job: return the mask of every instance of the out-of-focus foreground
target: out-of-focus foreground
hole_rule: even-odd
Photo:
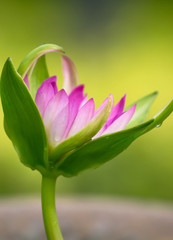
[[[63,235],[65,240],[144,240],[173,240],[173,208],[169,206],[165,207],[159,205],[120,201],[119,200],[113,201],[101,201],[97,199],[91,201],[89,198],[81,199],[60,199],[57,202],[59,220]],[[42,221],[41,220],[41,210],[40,201],[31,199],[23,202],[23,199],[13,199],[13,201],[0,202],[0,235],[2,240],[39,240],[37,239],[46,240]]]

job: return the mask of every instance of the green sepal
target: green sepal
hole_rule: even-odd
[[[31,67],[31,74],[29,78],[29,80],[30,92],[33,98],[34,99],[35,99],[36,93],[38,89],[44,80],[48,79],[49,77],[49,75],[47,67],[45,55],[43,55],[37,60],[36,64],[33,65],[33,70]]]
[[[173,99],[158,115],[150,120],[135,127],[121,131],[111,134],[103,136],[86,144],[78,149],[72,152],[65,157],[58,163],[57,168],[58,174],[67,177],[71,177],[77,175],[81,172],[88,169],[96,168],[108,161],[114,158],[119,154],[125,150],[130,144],[140,136],[156,127],[161,125],[164,120],[172,113],[173,109]]]
[[[61,47],[57,45],[53,44],[44,44],[40,46],[31,51],[23,60],[20,64],[17,71],[21,76],[23,79],[27,73],[32,66],[34,64],[35,64],[38,59],[43,55],[49,52],[59,52],[64,53],[64,49]]]
[[[141,123],[144,122],[147,116],[153,102],[157,96],[158,94],[158,92],[156,91],[136,101],[127,107],[125,110],[127,110],[135,104],[136,104],[136,109],[134,114],[131,120],[127,125],[126,128],[130,128],[136,126],[136,125]]]
[[[5,130],[7,134],[11,140],[19,156],[22,163],[29,167],[33,169],[41,169],[48,168],[48,146],[47,139],[42,119],[38,110],[25,84],[20,75],[16,71],[10,58],[6,62],[3,69],[1,79],[1,97],[4,114],[4,124]]]
[[[149,125],[145,130],[145,133],[151,130],[156,127],[160,127],[165,119],[173,112],[173,98],[162,110],[153,117],[154,121],[154,122]]]

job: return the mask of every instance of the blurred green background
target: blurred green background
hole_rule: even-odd
[[[16,66],[30,50],[43,43],[55,43],[65,48],[66,54],[72,58],[77,67],[81,83],[86,84],[86,91],[90,97],[94,97],[97,106],[107,97],[110,92],[115,96],[115,101],[119,100],[127,92],[127,105],[139,98],[156,90],[160,93],[150,112],[149,117],[155,115],[171,99],[173,92],[173,1],[116,1],[92,0],[82,1],[78,0],[66,1],[58,1],[52,0],[48,1],[38,0],[22,1],[18,0],[14,1],[1,1],[0,26],[0,71],[7,57],[11,57]],[[143,198],[172,201],[173,199],[173,115],[168,118],[161,128],[155,130],[142,137],[132,144],[130,148],[115,159],[95,170],[86,172],[77,177],[66,179],[61,177],[58,182],[57,192],[64,195],[87,194],[93,195],[120,196],[138,198]],[[9,195],[37,193],[40,191],[40,175],[36,171],[32,171],[20,164],[17,155],[3,129],[3,117],[2,108],[0,111],[0,196]],[[50,73],[58,75],[58,84],[62,86],[61,59],[55,54],[49,54],[48,59]]]

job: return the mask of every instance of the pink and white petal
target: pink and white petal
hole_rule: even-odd
[[[79,131],[74,135],[68,139],[66,140],[72,143],[70,144],[76,147],[79,146],[80,146],[84,143],[92,139],[101,128],[104,124],[108,118],[109,115],[112,109],[113,101],[112,95],[111,95],[106,99],[106,103],[102,109],[95,115],[93,117],[86,126]],[[74,144],[73,142],[74,140]]]
[[[86,94],[80,105],[80,109],[82,107],[87,103],[88,99],[88,95]]]
[[[70,137],[74,135],[79,131],[82,129],[90,122],[94,115],[95,106],[94,101],[93,99],[90,99],[79,111],[71,128],[69,132],[68,137]]]
[[[63,55],[62,58],[62,64],[64,80],[63,83],[63,87],[67,93],[67,94],[71,94],[70,93],[75,87],[76,86],[77,86],[79,82],[78,78],[78,74],[75,66],[71,59],[68,57]]]
[[[112,107],[112,98],[110,97],[107,101],[107,103],[103,109],[95,116],[91,119],[88,124],[74,135],[65,140],[64,142],[60,143],[59,148],[60,149],[62,149],[64,146],[65,144],[66,148],[67,146],[66,151],[70,151],[79,147],[85,143],[91,140],[94,135],[98,132],[106,121],[111,111]]]
[[[136,107],[136,103],[135,105],[133,105],[130,109],[125,112],[117,119],[101,134],[103,135],[110,134],[115,132],[123,130],[126,126],[133,116],[135,112]]]
[[[43,116],[48,103],[56,94],[58,91],[56,83],[57,80],[56,75],[45,80],[41,85],[36,94],[35,102],[40,112],[41,116]]]
[[[75,87],[69,95],[69,99],[72,101],[74,99],[78,99],[83,100],[84,98],[84,92],[83,94],[84,90],[84,85],[80,85],[76,87]]]
[[[113,108],[106,123],[105,124],[104,128],[107,129],[107,127],[109,127],[112,123],[114,121],[122,114],[124,109],[126,97],[126,93],[121,99]]]
[[[29,80],[27,74],[26,74],[23,80],[24,80],[24,82],[29,90],[30,90],[29,84]]]
[[[68,104],[69,103],[68,96],[65,91],[66,90],[62,89],[50,100],[45,110],[45,112],[43,118],[44,123],[47,133],[49,132],[51,125],[55,118],[56,118],[57,114],[61,112]]]
[[[84,99],[84,95],[83,93],[84,89],[84,85],[80,85],[75,88],[74,89],[69,96],[69,110],[71,122],[73,122],[78,112],[79,108],[81,104]]]
[[[84,99],[83,91],[84,89],[84,85],[80,85],[78,86],[73,90],[69,96],[69,120],[68,125],[66,129],[66,131],[64,135],[64,138],[66,138],[71,127],[76,117],[79,110],[79,108],[81,104]]]
[[[53,147],[55,147],[62,141],[64,133],[66,129],[68,122],[68,110],[69,112],[68,103],[56,116],[51,125],[50,130],[48,134],[49,144]]]

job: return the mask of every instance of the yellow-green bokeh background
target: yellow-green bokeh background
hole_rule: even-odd
[[[30,50],[43,43],[55,43],[64,47],[67,55],[71,57],[76,64],[81,82],[86,85],[86,92],[96,100],[96,106],[112,92],[116,102],[127,92],[127,104],[143,96],[156,90],[160,93],[153,105],[149,115],[150,118],[159,111],[170,100],[173,94],[173,1],[167,1],[91,1],[57,1],[53,0],[47,1],[18,1],[1,1],[0,26],[0,70],[9,55],[13,60],[16,66]],[[166,200],[173,201],[173,115],[161,127],[140,138],[126,151],[113,160],[96,170],[86,172],[77,177],[67,179],[60,177],[57,188],[60,194],[96,194],[114,196],[123,196]],[[0,116],[0,195],[35,193],[40,191],[40,174],[25,167],[20,163],[11,143],[5,134],[2,126],[3,122],[3,114],[1,108]],[[50,73],[58,75],[58,82],[61,87],[62,81],[61,64],[60,57],[51,53],[48,57]]]

